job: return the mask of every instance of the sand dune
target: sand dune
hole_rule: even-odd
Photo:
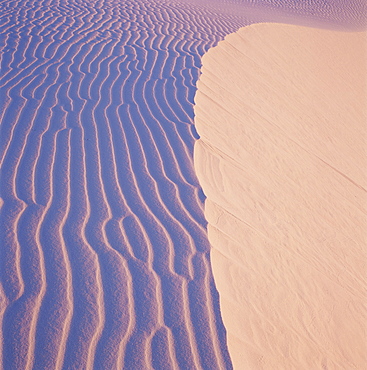
[[[309,2],[307,7],[282,5],[277,1],[212,1],[63,0],[17,1],[1,0],[0,130],[1,195],[0,302],[1,340],[0,360],[4,369],[222,369],[232,367],[226,344],[226,332],[221,319],[218,294],[212,277],[202,191],[193,168],[193,145],[198,136],[193,124],[193,102],[203,54],[229,34],[250,23],[278,17],[319,23],[329,27],[362,27],[360,16],[363,5],[359,2],[338,3],[325,11],[318,3]]]
[[[213,31],[203,41],[194,38],[195,33],[202,34],[204,27],[200,22],[194,29],[183,29],[187,21],[173,9],[164,5],[134,2],[110,5],[67,3],[51,7],[46,2],[39,7],[27,6],[8,10],[7,34],[2,69],[3,122],[2,127],[2,196],[5,201],[2,208],[3,235],[1,262],[3,309],[3,366],[7,369],[97,368],[101,369],[190,368],[222,368],[230,366],[208,258],[208,244],[198,184],[192,167],[191,153],[195,136],[192,127],[192,101],[201,55],[228,31]]]
[[[366,262],[367,258],[367,124],[367,32],[351,33],[277,24],[259,24],[246,27],[228,37],[203,57],[203,67],[196,97],[195,122],[200,138],[195,145],[195,165],[201,185],[208,198],[205,203],[205,215],[209,223],[208,229],[214,277],[219,292],[222,316],[227,331],[228,345],[234,368],[243,369],[363,369],[367,362]]]

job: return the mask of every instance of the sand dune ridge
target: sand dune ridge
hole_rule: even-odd
[[[226,332],[221,320],[218,296],[212,276],[203,204],[204,197],[193,167],[193,145],[198,136],[193,124],[193,102],[201,65],[201,56],[226,35],[247,24],[263,20],[262,11],[237,14],[238,2],[222,2],[227,12],[219,13],[219,8],[192,2],[160,1],[2,0],[0,4],[1,14],[0,118],[1,210],[0,286],[1,360],[3,369],[122,369],[223,369],[232,367],[226,344]],[[306,19],[312,12],[302,12]]]

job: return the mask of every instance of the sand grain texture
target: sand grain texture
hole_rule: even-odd
[[[308,7],[283,5],[278,1],[121,0],[0,0],[0,362],[4,370],[33,369],[99,369],[103,370],[228,369],[232,368],[209,258],[210,248],[203,209],[204,196],[193,167],[193,146],[198,137],[194,124],[194,97],[203,55],[227,35],[246,25],[269,18],[275,9],[291,22],[295,14],[307,23],[316,21],[331,27],[360,27],[360,1],[347,2],[352,8],[341,1],[325,10],[317,1],[306,2]]]
[[[246,27],[231,35],[204,56],[202,72],[195,101],[195,123],[201,139],[195,144],[195,168],[206,196],[205,215],[208,220],[209,239],[212,245],[211,258],[215,280],[219,293],[223,320],[226,327],[230,354],[235,369],[363,369],[366,364],[367,317],[366,312],[367,196],[367,149],[366,32],[350,33],[278,24],[259,24]]]

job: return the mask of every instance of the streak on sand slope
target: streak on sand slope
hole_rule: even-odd
[[[86,368],[105,369],[232,368],[209,262],[209,249],[203,212],[203,197],[192,167],[193,144],[197,135],[193,125],[193,98],[201,64],[200,57],[228,33],[263,17],[256,9],[256,3],[266,3],[264,7],[282,8],[278,1],[254,1],[241,3],[237,1],[121,1],[64,0],[16,1],[1,0],[1,110],[0,143],[1,185],[0,312],[2,365],[4,369],[81,369]],[[318,3],[310,1],[310,9],[292,8],[291,15],[318,15]],[[319,21],[340,22],[340,12],[320,12]],[[354,13],[350,13],[350,20],[358,23]]]
[[[230,354],[236,369],[363,369],[367,362],[367,285],[367,194],[367,80],[367,32],[349,33],[278,24],[259,24],[246,27],[231,35],[204,56],[202,74],[195,99],[195,123],[201,138],[195,145],[194,157],[197,174],[207,198],[205,205],[209,239],[213,247],[211,254],[214,278],[220,295],[221,312],[226,329]]]

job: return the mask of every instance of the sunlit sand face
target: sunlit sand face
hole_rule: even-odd
[[[317,369],[362,368],[366,362],[366,311],[367,183],[366,32],[349,33],[275,24],[261,24],[247,27],[227,38],[204,56],[202,72],[195,101],[195,122],[200,138],[195,147],[195,166],[201,185],[208,198],[205,203],[205,215],[208,220],[209,239],[212,245],[211,258],[215,280],[219,291],[223,320],[226,328],[230,354],[236,369]]]
[[[315,25],[323,28],[360,29],[365,23],[362,18],[364,4],[359,1],[240,1],[87,0],[1,1],[0,121],[1,206],[0,227],[0,368],[9,369],[230,369],[232,365],[216,287],[224,279],[213,280],[209,255],[210,247],[204,213],[204,197],[193,166],[193,146],[198,137],[194,124],[194,97],[202,63],[201,57],[227,35],[249,24],[267,21]],[[347,176],[355,176],[359,169],[347,164],[340,171],[350,170]],[[348,143],[352,140],[358,150],[360,142],[347,134]],[[333,141],[327,141],[327,147],[333,147]]]

